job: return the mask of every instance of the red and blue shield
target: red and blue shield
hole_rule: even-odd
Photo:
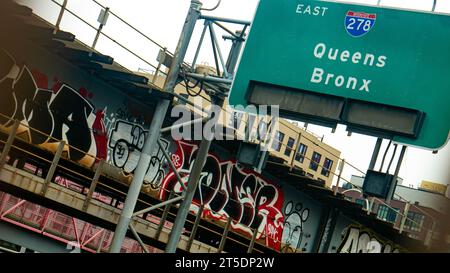
[[[369,13],[360,12],[348,11],[345,18],[345,24],[346,30],[351,36],[356,37],[360,37],[366,34],[372,29],[375,24],[376,18],[376,14],[367,14]]]

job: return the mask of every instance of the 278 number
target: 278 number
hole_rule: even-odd
[[[364,31],[368,31],[371,27],[372,26],[372,22],[371,20],[358,18],[359,19],[351,18],[349,20],[349,25],[348,23],[347,29],[352,30],[354,30],[356,25],[357,25],[356,30],[360,30],[361,28],[361,26]]]

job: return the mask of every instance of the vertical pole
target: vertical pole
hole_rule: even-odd
[[[55,25],[55,33],[60,30],[60,24],[62,20],[62,18],[66,8],[68,0],[64,0],[63,4],[62,4],[61,8],[57,21]]]
[[[57,150],[53,159],[53,161],[48,172],[42,189],[41,192],[42,195],[45,195],[46,191],[47,191],[48,187],[52,180],[54,175],[60,159],[65,146],[65,141],[61,141],[58,146]]]
[[[334,191],[334,195],[337,195],[340,181],[342,173],[343,173],[343,171],[345,163],[345,159],[342,159],[340,162],[338,167],[339,171],[339,172],[336,185]]]
[[[152,80],[152,83],[155,83],[160,70],[162,65],[162,61],[161,59],[158,63],[158,65],[155,71],[155,73]],[[167,49],[168,48],[164,48],[163,51],[164,56],[166,55]]]
[[[189,240],[187,244],[186,251],[190,252],[191,247],[198,229],[203,211],[204,209],[204,205],[201,205],[197,214],[191,233]]]
[[[46,211],[43,217],[42,223],[40,229],[42,234],[43,231],[44,232],[46,226],[51,213],[51,210],[50,209],[46,209]]]
[[[249,254],[253,252],[254,244],[255,244],[258,233],[258,231],[259,230],[255,229],[250,243],[249,246],[248,251],[247,249],[247,253],[249,253]]]
[[[199,151],[193,165],[190,175],[189,174],[187,189],[185,197],[179,208],[165,251],[168,253],[175,253],[187,215],[188,215],[190,206],[195,193],[202,170],[206,160],[211,143],[212,136],[208,137],[204,136],[205,139],[201,140]]]
[[[387,199],[386,198],[386,203],[390,205],[390,203],[394,194],[397,184],[397,180],[398,176],[401,166],[402,162],[406,152],[407,146],[402,146],[402,148],[398,162],[396,168],[391,184]]]
[[[433,0],[432,12],[434,12],[437,4],[437,0]]]
[[[104,19],[100,24],[100,25],[97,31],[95,38],[93,42],[92,47],[94,49],[97,43],[102,30],[106,22],[105,21]],[[105,11],[105,15],[104,15],[106,19],[107,14],[108,16],[109,11],[109,7],[106,7]]]
[[[157,231],[155,235],[155,239],[159,239],[161,233],[165,223],[168,215],[170,211],[171,204],[167,204],[164,210],[161,218],[160,223],[158,226],[158,227]],[[173,192],[175,191],[171,191],[169,195],[169,200],[173,199],[175,193]]]
[[[130,229],[132,232],[135,238],[143,249],[145,253],[149,253],[149,252],[146,246],[140,237],[135,229],[131,223],[130,224]]]
[[[227,68],[227,70],[232,77],[235,74],[236,66],[239,59],[239,56],[242,49],[243,43],[245,41],[244,38],[236,38],[233,42],[233,44],[230,50],[229,56],[226,64]],[[240,31],[236,31],[236,34],[239,35],[245,36],[245,34]]]
[[[192,66],[194,69],[200,52],[201,47],[203,43],[207,28],[208,28],[208,24],[205,20],[204,26],[200,39],[199,44],[196,51],[192,64]]]
[[[399,233],[401,234],[403,231],[404,227],[407,217],[410,206],[410,204],[408,201],[405,205],[405,207],[403,211],[403,215],[400,226]]]
[[[83,211],[85,212],[87,209],[88,205],[92,198],[93,194],[94,193],[104,165],[104,160],[100,160],[98,165],[93,179],[91,183],[90,188],[83,205],[82,210]]]
[[[13,143],[17,133],[17,130],[20,124],[20,121],[16,120],[15,120],[10,133],[7,141],[0,156],[0,169],[6,164],[7,158],[8,155]]]
[[[231,225],[231,222],[232,220],[230,216],[227,221],[227,223],[224,229],[224,231],[219,245],[218,252],[219,253],[221,253],[223,250],[225,246],[225,244],[229,230]]]
[[[133,179],[128,191],[123,210],[116,228],[110,249],[110,253],[119,253],[129,225],[148,166],[149,166],[152,152],[157,148],[157,141],[160,135],[160,131],[165,117],[170,104],[170,100],[162,100],[156,107],[154,116],[149,131],[150,132],[144,146],[143,150],[133,177]],[[202,4],[197,0],[191,0],[191,6],[181,34],[165,84],[164,91],[173,93],[174,88],[177,83],[181,65],[183,61],[197,20],[200,16],[200,11]]]
[[[223,72],[223,74],[225,78],[229,78],[229,73],[228,73],[226,64],[222,55],[221,49],[220,48],[219,43],[215,34],[214,27],[214,26],[211,22],[210,25],[210,29],[211,37],[214,41],[215,48],[217,49],[217,53],[222,66]]]
[[[382,142],[383,141],[382,138],[377,138],[377,139],[372,156],[369,166],[368,170],[373,170],[374,168],[378,157]]]
[[[100,253],[106,236],[106,232],[108,232],[104,229],[102,233],[102,236],[96,251],[98,253]]]

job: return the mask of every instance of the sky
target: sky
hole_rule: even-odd
[[[190,0],[129,0],[125,1],[111,0],[98,0],[102,5],[110,7],[112,11],[164,47],[173,52],[176,46],[190,4]],[[399,176],[403,179],[404,185],[417,187],[423,179],[443,184],[450,184],[450,144],[448,144],[436,154],[426,150],[409,147],[402,165]],[[313,125],[309,125],[308,130],[324,137],[324,142],[342,151],[341,157],[359,169],[365,171],[367,170],[375,143],[376,138],[354,133],[348,137],[344,126],[339,125],[335,133],[331,133],[331,129]],[[132,31],[115,17],[111,15],[103,30],[108,35],[142,57],[150,63],[155,64],[159,47]],[[259,0],[223,0],[216,10],[202,13],[209,15],[251,21],[255,13]],[[137,58],[104,37],[100,37],[96,49],[102,53],[114,57],[115,61],[132,70],[154,70],[148,64]],[[96,32],[71,15],[66,13],[63,18],[60,28],[75,34],[76,38],[91,46]],[[94,27],[98,27],[97,17],[100,11],[100,7],[90,0],[68,0],[68,8],[78,14]],[[59,11],[58,7],[49,0],[19,0],[19,2],[32,6],[36,13],[51,23],[55,23]],[[431,11],[433,0],[380,0],[381,6],[424,11]],[[192,61],[196,48],[192,45],[199,39],[203,24],[198,22],[187,55],[187,62]],[[199,61],[212,65],[213,60],[210,46],[204,46],[200,54]],[[442,13],[450,13],[450,0],[437,0],[436,11]],[[217,29],[217,37],[221,40],[220,45],[223,52],[228,52],[231,44],[225,42],[220,37],[226,33]],[[344,169],[343,177],[349,179],[351,175],[363,175],[347,165]],[[347,1],[343,0],[338,2],[349,2],[376,5],[379,0],[357,0]],[[202,0],[204,9],[216,6],[217,0]],[[236,25],[226,25],[233,30],[239,29]],[[388,141],[384,140],[381,151],[385,149]],[[387,157],[389,159],[392,153],[392,148]],[[394,163],[390,172],[394,172]],[[375,169],[380,165],[379,159]],[[61,4],[63,0],[55,0]]]

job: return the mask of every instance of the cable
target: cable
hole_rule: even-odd
[[[221,0],[218,0],[218,3],[214,7],[209,9],[205,8],[201,8],[201,10],[208,11],[213,11],[219,7],[221,3]]]

